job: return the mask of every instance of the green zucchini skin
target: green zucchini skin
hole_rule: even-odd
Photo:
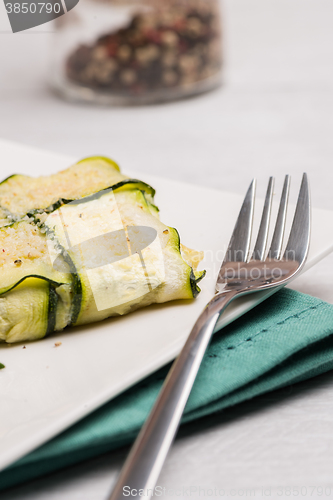
[[[83,158],[84,159],[78,161],[77,164],[89,163],[89,162],[97,160],[98,161],[102,160],[103,161],[104,161],[120,172],[121,170],[119,166],[115,161],[108,157],[104,156],[91,156],[93,157],[89,157]]]
[[[35,216],[42,213],[51,213],[59,208],[64,205],[71,204],[79,204],[84,203],[98,199],[102,196],[108,191],[112,190],[114,191],[129,187],[133,189],[138,189],[146,195],[150,195],[153,199],[156,193],[155,189],[148,184],[136,179],[126,179],[108,187],[102,190],[85,197],[78,199],[60,199],[56,202],[48,207],[44,209],[35,209],[30,212],[26,215]],[[158,210],[156,206],[154,207]]]
[[[50,282],[49,284],[49,295],[48,314],[48,318],[46,331],[45,336],[47,336],[52,333],[53,333],[55,329],[58,300],[58,296],[54,287]]]
[[[204,278],[206,274],[206,270],[200,271],[196,271],[191,267],[190,266],[189,273],[189,281],[192,294],[192,297],[195,298],[197,297],[201,290],[199,286],[196,284],[199,282]],[[175,237],[175,243],[179,252],[181,252],[180,241],[180,236],[178,230],[175,228],[169,228],[174,231]]]
[[[43,276],[35,275],[30,275],[22,279],[7,290],[2,290],[0,294],[0,311],[3,312],[3,300],[6,305],[5,310],[11,314],[7,319],[7,324],[0,326],[0,340],[11,343],[26,340],[34,340],[42,338],[54,331],[57,310],[58,298],[55,288],[61,284],[48,279]]]
[[[34,222],[38,227],[45,228],[47,237],[51,239],[56,239],[57,243],[57,247],[62,258],[66,265],[67,264],[69,273],[70,273],[72,282],[71,283],[73,295],[72,303],[71,308],[70,320],[67,326],[71,326],[76,323],[81,310],[83,294],[81,278],[71,257],[64,247],[59,243],[53,230],[43,223],[40,223],[39,219],[33,213]],[[66,283],[55,283],[52,285],[60,286]]]
[[[41,226],[39,217],[43,214],[50,214],[65,205],[70,204],[78,204],[84,202],[88,202],[100,198],[104,194],[111,189],[115,191],[128,188],[134,189],[138,189],[143,192],[147,205],[151,208],[152,213],[157,214],[159,211],[158,207],[149,200],[148,197],[153,200],[156,192],[150,185],[139,180],[135,179],[128,179],[119,182],[109,187],[85,197],[76,200],[74,199],[67,199],[61,198],[51,205],[43,209],[37,208],[28,212],[27,215],[35,220],[36,225]]]
[[[49,278],[42,275],[34,274],[30,274],[23,277],[14,284],[9,287],[0,289],[0,296],[13,290],[22,283],[26,280],[30,278],[34,278],[39,279],[45,281],[54,287],[57,287],[66,284],[66,283],[57,282]]]
[[[191,268],[190,275],[190,284],[193,296],[193,299],[197,297],[201,290],[197,283],[201,281],[205,276],[206,275],[206,271],[204,270],[200,272],[194,272],[193,268]]]
[[[82,284],[80,276],[75,266],[73,261],[68,253],[64,249],[63,258],[68,265],[72,278],[73,296],[71,312],[71,317],[68,326],[72,326],[77,322],[81,309],[82,305],[83,293]]]
[[[4,179],[0,182],[0,186],[6,183],[8,180],[13,178],[21,174],[13,174],[9,176]]]
[[[72,282],[72,286],[73,296],[71,310],[70,320],[67,326],[71,326],[76,323],[81,310],[83,294],[82,289],[82,285],[80,276],[72,259],[70,255],[66,250],[59,242],[53,230],[47,226],[47,224],[40,222],[36,214],[33,214],[34,222],[37,226],[45,229],[47,237],[51,239],[55,239],[57,243],[57,247],[62,258],[65,263],[68,267],[68,270],[71,276]]]

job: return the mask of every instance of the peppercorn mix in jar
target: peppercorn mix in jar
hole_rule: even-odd
[[[143,2],[119,0],[83,0],[84,4],[90,8],[90,17],[94,17],[93,12],[100,12],[100,32],[96,31],[97,22],[89,30],[89,23],[85,28],[88,32],[79,37],[80,11],[81,2],[78,6],[72,29],[76,34],[75,41],[67,44],[60,62],[60,68],[56,86],[65,96],[104,103],[145,103],[171,100],[203,92],[220,85],[222,64],[221,47],[221,29],[218,2],[214,0],[172,0],[166,1],[148,0]],[[64,31],[60,25],[58,36]],[[86,26],[89,15],[85,14]]]

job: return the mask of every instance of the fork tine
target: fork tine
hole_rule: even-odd
[[[229,244],[222,266],[226,263],[231,261],[238,262],[246,261],[248,255],[251,238],[253,217],[256,181],[253,179],[249,187],[244,200],[232,235]]]
[[[278,214],[270,249],[268,255],[269,258],[275,259],[279,259],[281,252],[283,241],[287,210],[290,182],[290,176],[286,174],[282,192]]]
[[[293,221],[286,249],[283,257],[287,260],[291,260],[290,257],[294,260],[302,264],[306,257],[309,248],[310,240],[311,213],[310,204],[310,198],[308,178],[305,172],[303,176]]]
[[[263,260],[265,252],[267,242],[269,227],[273,194],[274,182],[274,178],[270,176],[266,194],[264,206],[261,220],[257,238],[253,252],[252,257],[253,260]]]

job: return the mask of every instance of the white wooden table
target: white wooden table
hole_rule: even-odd
[[[97,153],[113,156],[122,166],[243,193],[252,177],[257,175],[262,195],[268,175],[293,174],[295,191],[302,172],[306,170],[311,178],[313,205],[333,210],[333,2],[329,0],[225,0],[223,4],[226,64],[224,86],[219,90],[197,98],[161,106],[107,109],[69,104],[58,99],[50,93],[45,85],[50,37],[46,24],[39,34],[25,33],[11,35],[4,14],[0,8],[0,137],[80,157]],[[311,381],[263,397],[190,425],[181,431],[158,483],[169,491],[167,497],[176,496],[238,498],[294,498],[333,498],[333,374],[329,373]],[[2,500],[101,500],[105,498],[127,452],[121,450],[0,494]],[[333,255],[293,283],[294,288],[333,303]]]

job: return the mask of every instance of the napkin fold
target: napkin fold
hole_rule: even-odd
[[[227,327],[215,334],[205,356],[186,407],[182,420],[183,424],[234,405],[269,391],[313,377],[333,368],[333,306],[316,298],[288,289],[283,289]],[[91,414],[52,440],[0,473],[0,489],[4,489],[120,447],[133,441],[145,420],[157,396],[170,366],[167,365]]]

